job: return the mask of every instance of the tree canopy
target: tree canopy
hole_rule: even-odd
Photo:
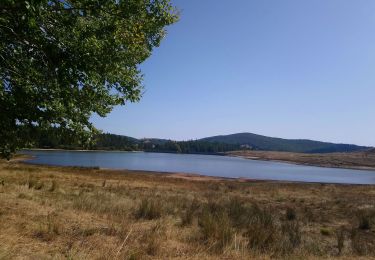
[[[158,46],[166,33],[165,27],[177,21],[178,17],[177,11],[168,0],[1,0],[0,5],[0,76],[2,86],[0,90],[0,155],[7,158],[18,149],[33,141],[33,136],[37,131],[54,127],[81,137],[82,142],[89,142],[95,129],[89,120],[93,113],[103,116],[107,115],[114,106],[140,100],[142,93],[142,75],[138,65],[150,56],[153,48]]]

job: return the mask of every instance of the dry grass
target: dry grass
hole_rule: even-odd
[[[172,177],[167,174],[154,174],[142,172],[118,171],[78,168],[67,168],[25,165],[21,163],[0,161],[0,259],[151,259],[189,258],[194,259],[238,259],[261,258],[306,259],[340,257],[346,259],[375,257],[375,186],[284,183],[278,182],[246,182],[206,178],[193,179]]]
[[[288,152],[266,151],[233,151],[226,153],[229,155],[242,157],[251,159],[270,160],[282,161],[300,164],[304,165],[308,165],[330,167],[346,168],[359,169],[368,169],[375,170],[375,149],[367,151],[363,152],[339,153],[326,153],[320,154],[296,153]]]

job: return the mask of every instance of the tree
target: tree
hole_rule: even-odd
[[[94,112],[104,118],[114,106],[138,101],[142,93],[142,76],[139,66],[151,53],[154,47],[158,47],[166,32],[164,28],[178,20],[177,10],[166,0],[1,0],[0,5],[0,81],[2,85],[0,89],[0,155],[8,158],[18,149],[33,141],[33,137],[37,131],[53,127],[80,137],[82,144],[89,143],[95,130],[89,119]]]

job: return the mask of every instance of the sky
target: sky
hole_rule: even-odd
[[[180,21],[167,28],[168,34],[161,44],[141,66],[144,77],[145,92],[140,102],[117,107],[105,118],[93,116],[92,121],[96,127],[110,133],[126,135],[138,138],[150,137],[183,140],[195,139],[215,135],[248,132],[270,136],[295,139],[307,139],[375,146],[375,0],[316,0],[312,1],[290,0],[221,0],[171,0],[181,13]]]

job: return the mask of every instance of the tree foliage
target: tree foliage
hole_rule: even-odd
[[[33,141],[38,131],[57,127],[80,136],[83,143],[89,142],[95,129],[89,120],[93,113],[103,116],[107,115],[114,106],[140,100],[142,92],[142,75],[138,65],[149,57],[153,49],[159,45],[166,32],[164,28],[178,20],[178,14],[168,0],[1,0],[0,5],[0,77],[2,85],[0,89],[0,154],[6,157]]]

